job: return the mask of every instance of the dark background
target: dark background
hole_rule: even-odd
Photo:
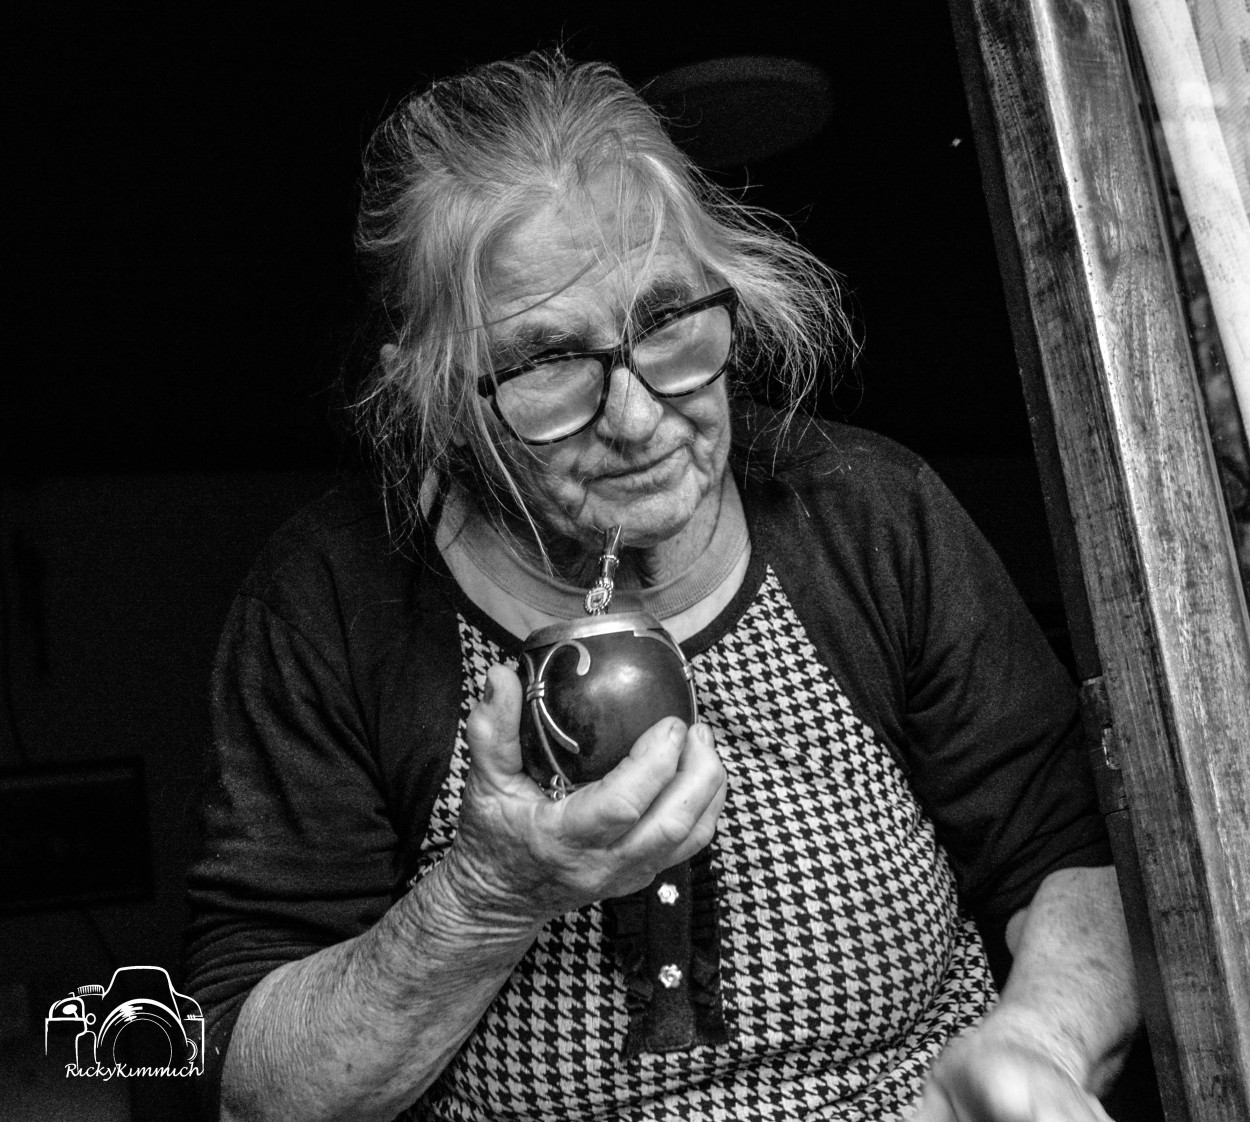
[[[492,5],[362,4],[240,11],[195,5],[16,5],[5,30],[11,193],[3,244],[11,278],[7,356],[0,373],[0,491],[4,680],[0,766],[142,758],[154,892],[146,901],[53,908],[0,920],[0,1115],[15,1118],[177,1118],[185,1087],[68,1082],[42,1049],[47,1002],[84,983],[106,984],[115,965],[165,965],[177,981],[184,867],[193,843],[195,794],[207,735],[207,679],[214,643],[233,591],[268,532],[351,461],[334,432],[332,386],[352,342],[359,302],[351,246],[359,152],[373,127],[402,94],[439,74],[562,40],[571,56],[609,58],[638,83],[674,66],[726,55],[782,55],[819,65],[830,81],[834,108],[825,130],[795,150],[722,173],[726,183],[752,183],[747,200],[782,212],[807,244],[844,275],[864,347],[858,366],[821,399],[826,415],[883,431],[931,458],[992,539],[1038,617],[1060,642],[1062,622],[1014,360],[951,33],[944,4],[759,4],[750,15],[737,5]]]
[[[324,468],[335,458],[324,416],[355,288],[350,246],[360,148],[381,116],[404,92],[436,75],[561,39],[574,57],[609,57],[635,82],[701,58],[746,54],[790,56],[822,66],[832,83],[833,115],[823,134],[798,150],[754,165],[750,199],[790,217],[807,243],[847,276],[866,329],[859,422],[887,430],[923,452],[1020,451],[1027,437],[945,6],[759,4],[755,18],[712,4],[603,6],[469,4],[368,4],[287,15],[263,6],[244,15],[174,5],[151,8],[55,5],[28,11],[10,41],[17,85],[22,173],[11,215],[21,247],[19,332],[30,349],[17,372],[23,396],[6,415],[5,454],[36,473]]]

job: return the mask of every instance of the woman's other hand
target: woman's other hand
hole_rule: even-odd
[[[657,873],[693,856],[710,842],[727,793],[727,779],[707,725],[687,726],[677,718],[664,718],[640,737],[628,755],[608,775],[560,800],[551,800],[524,771],[519,739],[522,693],[516,673],[496,665],[488,673],[485,693],[468,718],[467,733],[471,765],[462,801],[459,834],[445,860],[454,862],[461,903],[478,922],[539,923],[597,900],[628,894],[649,884]]]
[[[999,1002],[975,1028],[953,1040],[935,1062],[913,1122],[1111,1122],[1095,1096],[1109,1089],[1122,1067],[1139,1021],[1132,961],[1115,870],[1111,866],[1063,868],[1045,877],[1030,904],[1013,915],[1006,932],[1014,963]]]
[[[1112,1122],[1095,1096],[1084,1089],[1074,1075],[1033,1040],[1016,1038],[1014,1034],[997,1032],[992,1015],[982,1025],[952,1042],[935,1063],[918,1109],[910,1122]]]

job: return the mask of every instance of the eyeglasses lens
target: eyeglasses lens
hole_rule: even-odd
[[[515,433],[523,440],[552,441],[575,432],[593,416],[599,404],[603,377],[601,365],[594,359],[582,357],[546,361],[521,376],[513,378],[498,387],[497,396],[499,409]]]
[[[498,407],[513,430],[523,440],[542,442],[558,440],[581,429],[594,417],[603,393],[604,365],[593,357],[554,358],[497,386]],[[728,308],[714,305],[679,317],[644,335],[631,349],[631,368],[656,395],[675,396],[691,393],[714,380],[722,372],[728,360],[732,343],[732,319]]]

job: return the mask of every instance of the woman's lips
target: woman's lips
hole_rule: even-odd
[[[680,447],[638,466],[629,465],[609,470],[598,470],[590,478],[587,484],[597,490],[625,490],[654,489],[657,484],[661,483],[677,462]]]

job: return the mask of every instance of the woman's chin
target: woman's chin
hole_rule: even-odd
[[[719,504],[719,488],[707,487],[705,478],[690,472],[676,487],[625,496],[599,494],[593,489],[580,491],[576,502],[535,503],[540,523],[555,535],[597,557],[602,548],[604,531],[621,526],[621,544],[626,549],[648,551],[680,544],[682,537],[701,528],[706,532],[714,525]]]
[[[597,517],[588,530],[587,537],[598,548],[602,542],[603,531],[616,526],[621,526],[621,542],[624,547],[645,550],[657,548],[679,537],[690,522],[694,512],[686,507],[667,502],[642,502],[620,507],[610,507],[597,513]]]

